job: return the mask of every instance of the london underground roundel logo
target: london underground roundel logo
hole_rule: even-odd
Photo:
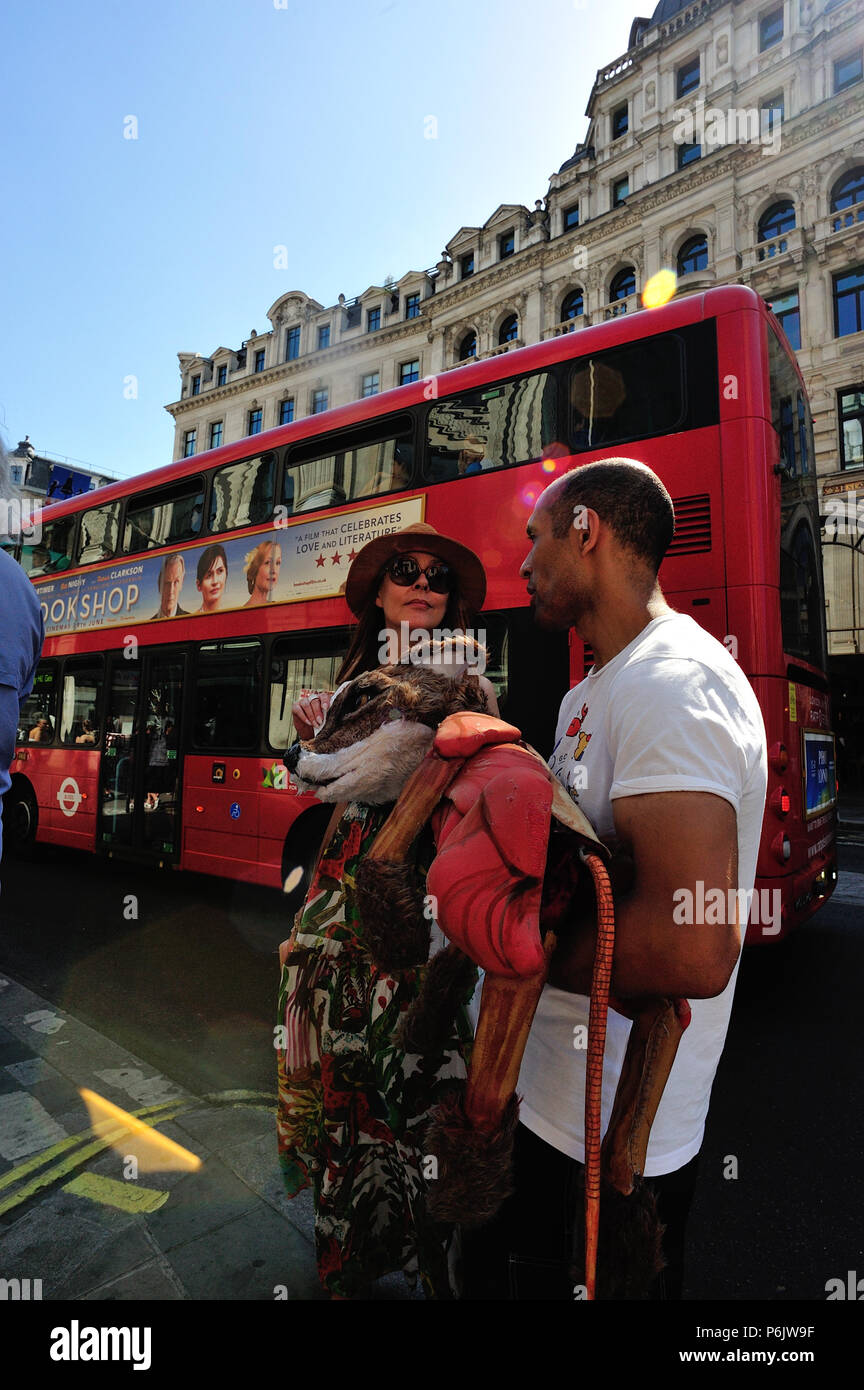
[[[62,813],[67,817],[74,817],[82,798],[77,782],[73,777],[66,777],[57,791],[57,800]]]

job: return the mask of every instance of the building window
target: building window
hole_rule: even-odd
[[[615,140],[627,133],[629,127],[628,106],[626,102],[613,111],[611,118],[612,139]]]
[[[760,52],[764,51],[782,39],[783,35],[783,9],[781,5],[780,7],[762,16],[759,23],[759,42]]]
[[[499,237],[498,243],[499,251],[499,259],[505,259],[515,254],[515,231],[509,230]]]
[[[379,393],[380,385],[380,377],[378,372],[365,374],[362,379],[362,387],[361,396],[365,398],[373,396]]]
[[[473,330],[464,336],[459,345],[457,353],[457,361],[464,361],[471,358],[475,358],[477,354],[477,339],[476,334]]]
[[[799,350],[801,346],[799,294],[797,290],[782,295],[772,296],[771,301],[771,307],[774,314],[780,323],[793,349]]]
[[[419,360],[412,361],[400,364],[399,371],[399,384],[404,385],[419,380]]]
[[[577,203],[564,210],[563,219],[564,232],[579,226],[579,207]]]
[[[864,166],[858,166],[841,177],[832,188],[830,206],[831,214],[843,214],[839,216],[832,216],[832,231],[837,231],[864,220]]]
[[[317,344],[319,351],[330,347],[330,324],[318,325]]]
[[[184,436],[183,457],[190,457],[195,455],[196,447],[197,429],[186,430]]]
[[[773,132],[775,125],[780,126],[785,119],[785,109],[783,92],[776,96],[763,101],[760,110],[760,130],[769,134]]]
[[[574,319],[584,314],[584,296],[582,288],[577,288],[569,293],[564,299],[561,308],[560,322]]]
[[[676,89],[678,97],[683,97],[700,86],[700,60],[698,56],[678,68],[676,76]]]
[[[265,371],[265,363],[266,349],[255,350],[254,363],[254,370],[255,374]]]
[[[794,204],[788,200],[773,204],[759,219],[757,240],[761,242],[772,242],[770,246],[758,248],[758,257],[760,261],[786,251],[789,247],[785,234],[796,227],[796,217]]]
[[[702,233],[687,240],[679,250],[677,263],[678,275],[684,275],[706,270],[708,266],[708,250],[707,237]]]
[[[286,339],[286,360],[293,360],[298,358],[300,353],[300,326],[295,326],[287,330]]]
[[[841,468],[859,468],[864,466],[864,385],[838,391],[838,413],[840,429]]]
[[[313,391],[312,398],[311,414],[324,413],[328,408],[328,388],[321,388]]]
[[[500,326],[498,334],[498,344],[502,345],[508,342],[514,341],[518,338],[519,328],[518,318],[516,314],[509,314],[503,321]]]
[[[697,143],[685,143],[677,145],[677,167],[679,170],[701,158],[701,144]]]
[[[833,276],[833,291],[835,322],[835,336],[840,337],[861,331],[864,326],[864,266]]]
[[[629,177],[625,177],[613,182],[612,187],[612,208],[620,206],[625,202],[629,195]]]
[[[380,307],[376,307],[367,311],[367,332],[371,333],[380,330],[381,324],[381,311]]]
[[[411,319],[416,318],[420,316],[420,292],[407,295],[405,299],[405,319]]]
[[[209,447],[212,449],[221,447],[223,440],[223,421],[210,424],[210,443]]]
[[[279,421],[280,425],[285,425],[293,422],[295,411],[295,403],[293,398],[281,400],[279,410]]]
[[[263,408],[257,408],[248,411],[248,420],[247,435],[253,435],[261,432],[262,428]]]
[[[191,388],[191,392],[192,396],[196,396],[200,394],[201,382],[201,375],[196,375],[192,377]]]
[[[835,93],[842,91],[862,80],[862,50],[856,51],[834,62],[834,89]]]
[[[609,294],[610,302],[624,301],[630,296],[636,293],[635,272],[632,267],[626,267],[617,273],[611,282]],[[619,312],[626,312],[626,304],[622,306]]]
[[[228,372],[227,364],[220,364],[217,369],[217,386],[224,386],[227,382],[227,370]]]
[[[460,279],[464,279],[474,274],[475,268],[475,261],[474,252],[472,251],[460,257]]]

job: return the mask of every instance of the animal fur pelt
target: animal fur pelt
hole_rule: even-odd
[[[480,1226],[493,1218],[504,1201],[513,1191],[512,1151],[519,1110],[518,1097],[511,1096],[499,1126],[490,1131],[481,1130],[465,1115],[462,1092],[453,1092],[437,1106],[426,1132],[425,1144],[436,1156],[438,1165],[436,1179],[430,1183],[427,1200],[429,1210],[435,1219],[445,1222],[458,1222],[467,1227]]]
[[[600,1203],[596,1299],[601,1300],[647,1300],[652,1284],[665,1265],[662,1250],[662,1238],[665,1228],[659,1220],[654,1193],[644,1180],[639,1180],[630,1195],[622,1194],[608,1182],[603,1182]],[[583,1283],[585,1261],[584,1222],[577,1221],[571,1275],[574,1285]],[[584,1201],[584,1169],[578,1182],[579,1211]]]
[[[355,878],[356,901],[363,927],[366,946],[381,969],[390,972],[404,970],[424,964],[428,958],[430,946],[431,922],[424,914],[424,890],[413,863],[364,859],[358,867]]]
[[[400,1022],[396,1036],[397,1043],[405,1052],[431,1056],[441,1050],[458,1007],[473,992],[477,978],[477,966],[456,947],[449,945],[433,957],[428,966],[420,994]]]

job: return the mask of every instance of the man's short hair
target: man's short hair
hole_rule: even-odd
[[[645,465],[625,458],[612,458],[584,465],[568,473],[551,506],[553,536],[563,540],[574,522],[576,508],[580,505],[590,508],[609,526],[621,544],[627,546],[656,573],[674,536],[675,522],[672,499],[657,475]]]
[[[179,564],[181,569],[181,577],[185,576],[185,560],[182,553],[178,552],[164,557],[158,574],[157,585],[161,594],[164,577],[169,567],[175,564]]]

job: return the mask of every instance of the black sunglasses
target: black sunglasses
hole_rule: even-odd
[[[385,572],[398,587],[408,587],[416,583],[421,574],[425,575],[430,591],[440,594],[449,593],[453,586],[455,577],[450,567],[442,562],[436,562],[422,570],[419,564],[412,556],[399,556],[390,561]]]

